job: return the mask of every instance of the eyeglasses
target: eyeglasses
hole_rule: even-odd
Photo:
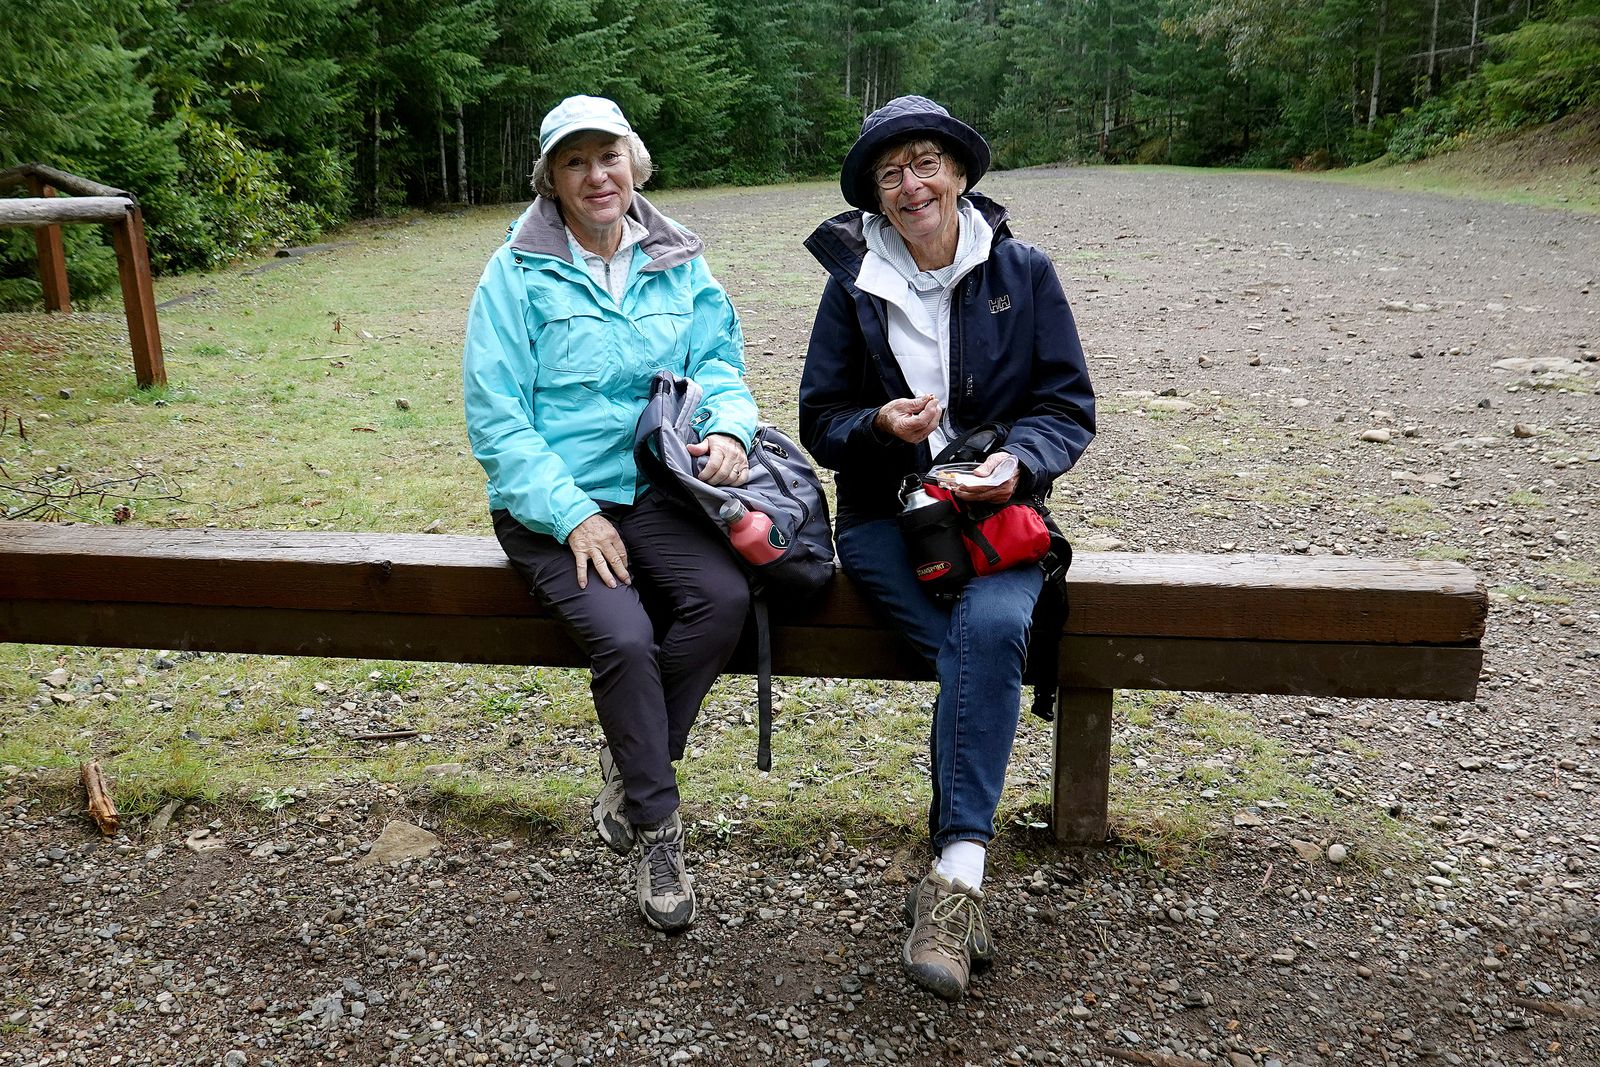
[[[904,171],[908,169],[919,178],[926,179],[931,178],[937,174],[942,166],[943,152],[934,152],[919,157],[907,165],[896,165],[884,167],[876,176],[877,185],[884,190],[898,188],[903,182]]]

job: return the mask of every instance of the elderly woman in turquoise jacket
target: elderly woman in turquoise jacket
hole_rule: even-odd
[[[701,703],[738,641],[748,607],[748,585],[725,545],[640,482],[632,455],[633,433],[653,376],[664,369],[697,381],[705,397],[696,417],[707,461],[702,478],[715,485],[745,481],[757,410],[743,379],[743,337],[734,308],[702,258],[702,241],[664,216],[636,191],[652,173],[649,154],[615,103],[603,98],[576,95],[561,102],[543,119],[533,182],[536,198],[488,262],[470,307],[464,361],[464,399],[470,446],[488,476],[489,504],[497,536],[513,565],[591,658],[593,704],[606,742],[600,754],[603,785],[592,811],[600,839],[618,854],[635,856],[637,901],[644,919],[657,930],[682,930],[695,919],[695,895],[685,865],[675,770]]]

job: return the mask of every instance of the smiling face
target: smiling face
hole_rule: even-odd
[[[634,193],[633,169],[626,145],[622,139],[605,133],[579,133],[555,147],[551,177],[564,220],[584,247],[607,257],[615,251],[622,233],[622,219],[631,205]]]
[[[874,177],[880,177],[896,168],[901,182],[893,188],[879,188],[880,211],[901,236],[920,268],[927,270],[949,265],[954,260],[959,234],[958,199],[965,186],[965,174],[956,157],[934,141],[920,140],[889,149],[881,156],[873,168]],[[913,169],[913,164],[927,164],[920,168],[926,170],[932,159],[938,159],[939,166],[930,177],[920,177]]]

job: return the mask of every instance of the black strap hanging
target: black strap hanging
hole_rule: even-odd
[[[758,590],[752,592],[751,609],[755,620],[757,639],[758,727],[758,743],[757,764],[760,771],[771,771],[772,701],[772,663],[768,607],[764,593]]]

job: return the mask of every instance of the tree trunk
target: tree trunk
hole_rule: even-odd
[[[1110,138],[1114,123],[1113,102],[1114,68],[1114,4],[1107,3],[1108,16],[1105,91],[1100,140],[1101,157],[1103,161],[1109,158]]]
[[[1474,0],[1472,13],[1468,65],[1470,69],[1475,66],[1480,19],[1481,0]]]
[[[1440,0],[1433,0],[1430,38],[1427,69],[1427,95],[1431,96],[1437,93],[1440,87],[1440,71],[1437,59],[1438,47],[1438,35]]]
[[[499,201],[504,202],[510,199],[513,185],[511,165],[512,159],[512,114],[510,110],[505,110],[501,126],[500,157],[498,171],[500,176]]]
[[[438,156],[440,169],[441,189],[440,202],[447,202],[450,198],[450,188],[447,157],[445,138],[445,113],[442,97],[436,94]]]
[[[1368,105],[1367,127],[1370,131],[1374,127],[1378,113],[1382,76],[1382,57],[1388,6],[1387,0],[1383,0],[1380,5],[1378,17],[1377,37],[1374,49],[1374,67]]]
[[[1359,66],[1359,57],[1352,57],[1351,88],[1351,112],[1350,112],[1352,127],[1360,126],[1360,110],[1361,74]]]
[[[853,83],[853,25],[847,24],[845,31],[844,47],[845,59],[844,82],[844,97],[854,100]]]
[[[1251,149],[1252,135],[1252,112],[1250,99],[1251,95],[1251,82],[1247,75],[1243,83],[1243,93],[1244,97],[1243,104],[1244,111],[1243,144],[1243,150],[1247,152]]]
[[[374,216],[380,213],[380,202],[381,172],[380,166],[381,122],[381,107],[375,103],[373,110],[372,145],[373,172],[372,177],[372,209]]]
[[[470,199],[467,175],[468,175],[466,137],[464,121],[464,105],[458,101],[455,110],[458,199],[461,204],[470,204]]]

